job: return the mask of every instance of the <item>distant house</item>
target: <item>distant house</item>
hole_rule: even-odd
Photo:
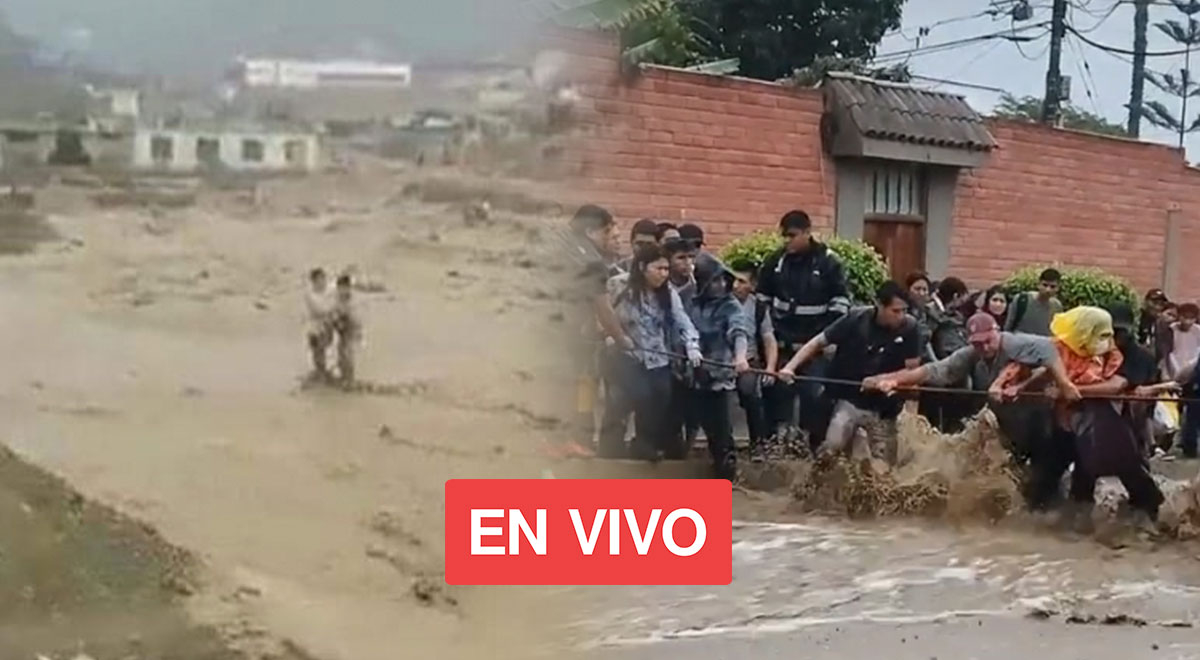
[[[245,88],[302,89],[335,88],[382,89],[405,89],[412,85],[412,65],[404,63],[389,63],[355,60],[310,61],[287,59],[261,59],[240,58],[231,70],[231,82]]]
[[[134,170],[179,173],[203,172],[207,170],[223,170],[251,173],[302,173],[316,171],[320,162],[320,139],[314,130],[294,126],[240,125],[211,122],[193,122],[170,128],[139,126],[134,133],[132,166]]]

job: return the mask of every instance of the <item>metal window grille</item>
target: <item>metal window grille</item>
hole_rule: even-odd
[[[895,163],[872,165],[866,180],[866,215],[906,216],[924,217],[926,192],[924,172],[919,166]]]

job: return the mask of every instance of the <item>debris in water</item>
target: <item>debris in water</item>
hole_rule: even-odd
[[[1190,628],[1194,627],[1193,623],[1181,620],[1171,620],[1158,623],[1161,627],[1172,628]]]
[[[240,585],[235,591],[235,596],[240,597],[261,597],[263,592],[260,587],[252,585]]]
[[[368,527],[373,531],[385,537],[403,540],[410,546],[417,547],[422,546],[422,541],[404,528],[399,514],[389,509],[381,509],[372,516],[368,523]]]
[[[1144,627],[1148,623],[1143,619],[1126,614],[1121,613],[1106,616],[1101,622],[1104,625],[1116,626],[1123,625],[1131,625],[1137,627]]]
[[[254,304],[254,308],[261,310],[269,310],[269,304],[262,300],[257,300]]]
[[[412,586],[412,592],[415,598],[421,603],[428,606],[432,606],[440,602],[451,607],[457,606],[457,600],[445,592],[444,583],[423,575],[415,579]]]

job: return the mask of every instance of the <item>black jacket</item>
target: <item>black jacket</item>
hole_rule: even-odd
[[[770,307],[776,334],[781,346],[800,345],[810,340],[849,311],[850,299],[847,281],[842,265],[829,251],[827,246],[814,240],[809,250],[801,254],[790,254],[781,249],[764,260],[759,273],[757,295],[760,303]]]

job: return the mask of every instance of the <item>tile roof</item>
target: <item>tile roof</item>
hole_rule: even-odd
[[[997,145],[980,116],[960,96],[917,89],[906,85],[877,81],[851,75],[832,73],[821,83],[832,93],[834,102],[846,112],[863,136],[876,139],[977,151],[989,151]]]

